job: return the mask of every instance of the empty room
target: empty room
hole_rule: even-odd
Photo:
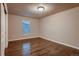
[[[79,56],[79,3],[2,3],[0,4],[1,8],[0,10],[1,12],[1,53],[0,51],[1,56]]]

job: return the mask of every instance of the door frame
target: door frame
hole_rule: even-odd
[[[8,46],[8,12],[6,3],[1,3],[1,23],[2,21],[1,26],[1,56],[4,56],[5,54],[5,48],[9,47]],[[3,28],[3,29],[2,30],[2,28]],[[4,38],[3,39],[3,37],[4,37]]]

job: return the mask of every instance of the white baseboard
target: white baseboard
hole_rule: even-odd
[[[37,37],[29,37],[27,38],[21,38],[9,40],[7,41],[13,41],[22,40],[34,38],[39,38]]]
[[[41,38],[54,42],[67,46],[74,48],[79,50],[79,47],[73,46],[69,44],[56,41],[45,37],[39,37]]]
[[[40,36],[40,37],[41,38],[54,42],[67,46],[74,48],[79,50],[79,47],[73,46],[69,44],[60,42],[58,41],[53,40],[49,38]],[[10,40],[8,41],[12,41],[21,40],[33,38],[38,38],[39,36],[37,37],[32,37],[26,38],[22,38]]]

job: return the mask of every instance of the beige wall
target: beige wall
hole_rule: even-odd
[[[39,21],[40,20],[36,19],[25,17],[20,16],[16,15],[9,14],[9,23],[8,21],[9,29],[9,40],[14,40],[23,39],[27,38],[25,39],[30,38],[39,37]],[[30,29],[30,33],[27,35],[23,35],[22,22],[22,20],[26,20],[30,21],[31,24],[30,27],[31,25]]]
[[[41,37],[48,38],[50,40],[63,43],[74,47],[79,48],[79,7],[78,7],[71,9],[58,13],[44,18],[40,20],[40,26],[41,28],[40,27],[41,31]]]
[[[0,57],[1,55],[1,3],[0,5]]]

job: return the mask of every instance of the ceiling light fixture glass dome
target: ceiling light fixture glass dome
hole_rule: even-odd
[[[42,11],[46,10],[45,9],[45,7],[41,6],[37,7],[37,10]]]

